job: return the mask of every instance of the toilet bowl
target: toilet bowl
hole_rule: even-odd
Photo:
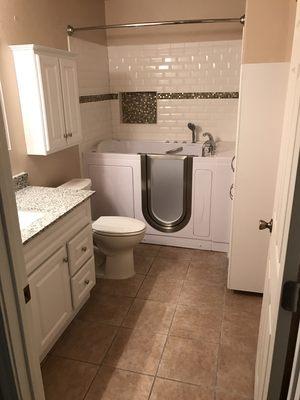
[[[133,276],[135,273],[134,267],[133,248],[144,238],[146,227],[143,222],[133,218],[114,216],[104,216],[92,223],[94,243],[106,256],[104,278],[113,279],[126,279]]]
[[[146,229],[146,225],[141,221],[133,218],[117,216],[102,216],[92,223],[94,245],[105,255],[104,277],[110,279],[127,279],[135,274],[134,266],[133,249],[144,237]],[[61,187],[69,188],[75,190],[86,190],[91,189],[91,179],[74,179],[65,183]],[[101,275],[99,272],[97,275]]]

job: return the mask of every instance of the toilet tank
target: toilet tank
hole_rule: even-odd
[[[90,190],[91,188],[91,179],[87,178],[76,178],[78,179],[73,179],[64,183],[58,187],[63,187],[75,190]]]

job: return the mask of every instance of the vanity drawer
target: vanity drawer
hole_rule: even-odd
[[[87,296],[95,284],[96,280],[94,256],[87,261],[84,265],[71,280],[73,306],[75,310],[83,301]]]
[[[69,264],[70,271],[70,275],[73,276],[88,259],[93,256],[93,246],[92,229],[91,225],[88,225],[80,231],[76,236],[67,243]]]

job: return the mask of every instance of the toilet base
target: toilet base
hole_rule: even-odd
[[[105,279],[127,279],[135,275],[134,265],[133,248],[113,255],[106,255],[105,268]]]

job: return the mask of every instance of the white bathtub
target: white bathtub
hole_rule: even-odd
[[[89,152],[84,155],[85,175],[91,178],[93,189],[96,193],[92,200],[92,208],[93,218],[97,218],[101,215],[120,215],[138,218],[146,223],[147,229],[144,242],[150,243],[219,251],[227,251],[229,244],[231,209],[230,189],[233,181],[233,174],[231,163],[234,152],[234,142],[218,142],[216,154],[210,157],[202,157],[202,143],[170,142],[148,141],[110,140],[101,142]],[[156,229],[147,222],[143,214],[142,203],[141,154],[164,154],[168,151],[182,147],[175,155],[193,155],[192,178],[192,196],[190,216],[189,222],[181,229],[175,232],[162,232]]]

